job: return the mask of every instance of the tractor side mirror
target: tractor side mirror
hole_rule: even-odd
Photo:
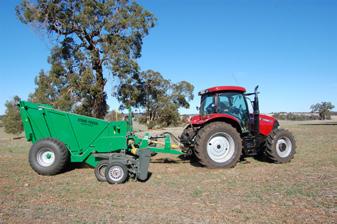
[[[198,106],[196,106],[196,110],[199,111],[200,109],[200,107]]]

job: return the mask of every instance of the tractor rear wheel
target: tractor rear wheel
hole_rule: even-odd
[[[236,129],[228,123],[220,122],[214,122],[207,125],[200,130],[197,135],[195,141],[195,155],[198,159],[201,164],[207,167],[212,168],[231,168],[235,166],[239,160],[242,153],[242,141],[240,135]]]
[[[63,171],[66,167],[69,161],[69,154],[68,150],[64,144],[56,139],[51,138],[47,138],[39,141],[33,144],[29,152],[29,161],[30,165],[34,171],[41,175],[55,175]]]
[[[283,129],[275,129],[267,138],[265,142],[265,155],[271,160],[276,163],[285,163],[290,162],[294,157],[295,152],[296,154],[296,142],[294,137],[290,131]]]

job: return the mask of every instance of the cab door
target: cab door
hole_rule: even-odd
[[[234,92],[224,92],[218,94],[217,107],[217,113],[224,114],[228,114],[237,118],[240,122],[241,127],[243,132],[248,132],[249,130],[249,113],[246,101],[244,96],[242,93]]]

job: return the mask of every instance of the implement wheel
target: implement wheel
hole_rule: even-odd
[[[99,162],[95,168],[94,171],[96,177],[99,182],[105,182],[107,181],[105,175],[105,171],[107,167],[109,164],[109,162],[107,160],[103,160]]]
[[[41,175],[55,175],[63,171],[66,167],[69,161],[69,153],[65,145],[61,142],[55,139],[51,138],[47,138],[34,143],[29,152],[29,161],[30,165],[34,171]]]
[[[105,175],[106,179],[109,184],[119,184],[123,183],[127,180],[128,176],[128,170],[126,166],[123,163],[119,162],[112,162],[106,167],[105,171]]]

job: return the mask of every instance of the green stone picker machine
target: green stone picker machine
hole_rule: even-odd
[[[178,138],[169,133],[153,136],[145,134],[140,138],[133,130],[131,110],[126,120],[110,122],[103,120],[62,111],[55,109],[49,105],[21,101],[18,105],[27,141],[31,141],[33,144],[29,152],[29,162],[33,170],[42,175],[55,175],[63,171],[72,163],[85,163],[94,168],[94,172],[98,181],[106,181],[111,184],[119,184],[124,182],[130,177],[143,181],[148,180],[148,170],[151,157],[158,153],[163,153],[179,155],[183,154],[194,155],[202,165],[211,168],[227,168],[234,167],[242,156],[258,155],[262,154],[266,156],[272,161],[278,163],[285,163],[290,161],[295,153],[296,146],[294,137],[289,131],[279,128],[279,123],[272,117],[260,114],[259,109],[257,87],[254,93],[247,94],[245,88],[232,86],[221,86],[207,89],[200,92],[201,98],[200,114],[191,118],[189,123]],[[249,95],[256,95],[252,102],[253,112],[249,113],[247,100]]]

